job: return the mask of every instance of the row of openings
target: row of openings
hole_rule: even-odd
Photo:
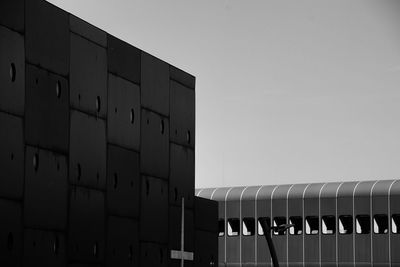
[[[161,120],[160,125],[160,130],[161,134],[164,134],[165,130],[165,125],[164,120]],[[147,125],[149,125],[150,121],[148,118],[146,121]]]
[[[191,141],[191,134],[190,130],[187,130],[186,135],[186,141],[189,145]],[[178,131],[179,130],[175,129],[175,135],[178,135]]]
[[[97,96],[95,100],[95,106],[96,112],[100,112],[101,108],[101,100],[100,96]],[[78,99],[80,103],[81,97],[81,96],[82,95],[78,94]]]
[[[56,94],[57,98],[61,98],[62,87],[60,81],[57,81],[55,87]],[[97,112],[100,112],[101,108],[101,100],[100,96],[97,96],[95,100],[95,107]],[[13,82],[15,81],[15,76],[16,74],[15,67],[13,64],[10,70],[10,75]],[[35,83],[37,84],[39,83],[39,79],[37,78],[36,77]],[[78,95],[78,99],[80,102],[81,98],[81,96],[79,93]],[[131,123],[133,121],[132,116],[132,111],[131,114]]]
[[[134,124],[135,120],[135,112],[133,108],[131,109],[130,110],[130,123],[133,124]],[[114,109],[115,114],[116,113],[118,113],[118,110],[116,106]]]
[[[39,155],[36,153],[35,153],[32,160],[32,164],[35,172],[37,172],[39,168]],[[61,163],[57,162],[57,171],[61,170],[60,169],[60,164]]]
[[[61,96],[62,89],[61,82],[59,81],[57,81],[55,85],[55,90],[57,98],[60,98]],[[36,86],[39,82],[39,80],[37,77],[35,80]],[[10,73],[11,75],[11,70]]]
[[[344,235],[353,233],[353,215],[341,215],[338,219],[338,230],[336,227],[336,219],[334,215],[321,216],[321,231],[323,235],[331,235],[335,234],[337,230],[340,234]],[[373,232],[376,234],[387,234],[389,231],[389,219],[387,214],[376,214],[373,218]],[[355,233],[360,234],[369,234],[371,230],[371,220],[369,215],[357,215],[355,219],[356,229]],[[305,235],[318,235],[320,231],[319,218],[318,216],[307,216],[305,219]],[[303,235],[303,218],[300,216],[291,216],[288,223],[294,225],[288,229],[290,235]],[[242,219],[242,236],[251,236],[255,235],[256,225],[255,218],[247,217]],[[227,236],[238,236],[240,232],[240,220],[237,218],[231,218],[227,220]],[[393,234],[400,234],[400,214],[393,214],[391,220],[391,228]],[[258,235],[265,235],[260,223],[265,222],[270,226],[271,224],[269,217],[259,217],[257,225],[258,231]],[[286,224],[286,217],[273,217],[273,228],[285,224]],[[225,222],[222,218],[219,222],[219,235],[220,237],[225,235]],[[287,231],[277,231],[273,230],[273,235],[285,235]]]

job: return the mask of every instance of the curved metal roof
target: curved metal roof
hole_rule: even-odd
[[[372,189],[378,181],[363,181],[359,183],[358,183],[354,190],[354,197],[370,197]]]
[[[242,200],[254,200],[258,190],[262,187],[260,186],[250,186],[252,187],[247,187],[243,192],[242,196]]]
[[[335,183],[329,183],[325,184],[325,186],[321,189],[320,196],[322,198],[336,198],[337,196],[338,190],[341,186],[344,183],[337,182],[333,182]]]
[[[287,195],[289,190],[292,186],[292,185],[285,184],[287,185],[281,185],[277,186],[273,193],[272,194],[272,199],[276,200],[279,199],[287,199]]]
[[[395,180],[389,189],[390,193],[390,195],[400,195],[400,180]]]
[[[375,181],[345,182],[316,183],[304,184],[267,185],[263,186],[235,187],[212,188],[196,189],[196,195],[200,197],[206,198],[218,201],[233,201],[242,199],[243,200],[271,200],[271,196],[274,199],[299,198],[303,197],[308,198],[319,197],[323,198],[344,197],[356,197],[385,195],[392,194],[400,194],[400,180],[379,180]]]
[[[304,190],[307,188],[308,184],[294,184],[293,186],[288,193],[288,197],[294,199],[302,199],[303,197]]]
[[[322,189],[329,183],[324,184],[322,183],[314,183],[312,184],[311,184],[305,189],[304,198],[318,198]]]
[[[397,180],[381,180],[376,183],[373,189],[372,194],[374,196],[386,196],[389,194],[389,190],[391,186]]]

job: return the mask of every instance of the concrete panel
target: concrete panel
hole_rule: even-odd
[[[25,95],[25,57],[24,38],[23,36],[0,25],[0,82],[1,86],[0,95],[0,110],[20,116],[24,115]],[[12,2],[7,0],[8,1],[1,1],[0,5],[1,5],[5,2]],[[5,11],[0,7],[0,13]],[[15,1],[16,3],[21,1]]]

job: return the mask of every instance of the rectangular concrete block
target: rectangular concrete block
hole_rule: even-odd
[[[105,190],[106,180],[106,125],[105,121],[74,110],[71,113],[71,125],[70,140],[69,179],[72,184],[85,186],[91,188]]]
[[[170,136],[170,140],[179,144],[187,146],[194,148],[195,144],[195,91],[184,86],[174,81],[171,81],[170,94],[170,108],[171,112],[170,117],[170,126],[171,131]]]
[[[109,217],[108,221],[107,248],[106,266],[114,267],[115,266],[138,266],[139,262],[139,234],[138,221],[126,218],[114,217]]]
[[[43,0],[30,0],[26,1],[25,18],[26,25],[25,34],[26,56],[29,63],[40,66],[55,73],[65,76],[67,76],[69,72],[69,47],[70,43],[69,38],[69,15],[64,11]]]
[[[169,119],[158,114],[142,108],[141,113],[141,171],[145,174],[162,178],[167,179],[169,175]]]
[[[46,150],[42,150],[28,146],[26,148],[25,171],[24,221],[25,227],[56,230],[65,230],[67,225],[68,185],[68,166],[66,157]]]
[[[185,199],[185,207],[193,208],[193,204],[195,181],[195,159],[194,150],[190,148],[170,143],[170,166],[169,189],[169,203],[176,206],[181,206],[181,200],[183,196]]]
[[[192,75],[174,66],[170,66],[170,76],[171,80],[173,80],[181,84],[186,87],[193,89],[195,89],[195,77]]]
[[[107,47],[107,33],[100,29],[81,19],[71,14],[69,15],[70,31],[75,33],[101,46],[106,47]]]
[[[23,128],[23,122],[21,118],[0,112],[0,155],[0,162],[2,163],[0,169],[2,174],[0,181],[0,198],[22,199],[23,193],[24,171],[24,151]]]
[[[69,260],[71,261],[91,263],[102,263],[104,259],[105,251],[105,197],[103,192],[95,190],[77,187],[74,186],[70,188],[69,223],[69,231],[68,242]]]
[[[0,94],[0,110],[22,116],[24,115],[25,91],[25,56],[24,37],[18,33],[12,31],[0,25],[0,83],[1,87]],[[0,8],[0,13],[4,11]]]
[[[141,185],[141,199],[140,206],[141,204],[140,213],[140,240],[168,244],[168,182],[164,180],[146,176],[142,176]]]
[[[23,238],[22,229],[22,211],[21,204],[17,202],[0,199],[0,226],[0,237],[2,241],[0,244],[0,266],[20,266],[22,257]]]
[[[147,53],[142,52],[141,61],[141,100],[142,106],[146,108],[157,112],[165,116],[169,116],[169,94],[169,65],[163,61]]]
[[[113,36],[108,35],[108,71],[113,74],[119,76],[136,84],[140,84],[141,69],[140,64],[141,51],[127,43]]]
[[[199,197],[195,197],[195,228],[198,230],[213,232],[216,236],[218,233],[218,202],[203,198]]]
[[[25,11],[24,6],[25,8],[25,1],[23,0],[4,0],[0,1],[0,25],[3,25],[9,28],[19,32],[23,32],[24,31],[25,23],[25,19],[24,15]]]
[[[107,49],[96,44],[76,34],[71,33],[70,60],[70,102],[72,108],[106,119],[107,111]]]
[[[139,217],[140,183],[139,155],[137,152],[128,150],[112,145],[108,145],[107,187],[107,203],[108,213],[111,214],[121,216],[137,218]]]
[[[28,144],[56,151],[68,152],[69,127],[69,92],[68,81],[61,76],[53,74],[47,71],[28,64],[26,68],[26,103],[25,126],[25,139]]]
[[[115,75],[109,74],[108,83],[108,114],[107,118],[108,128],[108,142],[114,144],[127,148],[139,151],[140,143],[140,87],[137,85]]]
[[[23,266],[31,267],[42,266],[50,267],[53,266],[59,266],[61,267],[66,266],[67,260],[66,243],[65,234],[62,232],[47,231],[32,229],[25,229],[24,234],[24,247]]]

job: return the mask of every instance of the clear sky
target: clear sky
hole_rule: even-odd
[[[185,70],[196,76],[196,187],[226,186],[357,180],[388,179],[400,178],[400,1],[392,0],[291,0],[254,0],[250,1],[186,0],[141,1],[127,0],[51,0],[51,2],[141,49]]]

